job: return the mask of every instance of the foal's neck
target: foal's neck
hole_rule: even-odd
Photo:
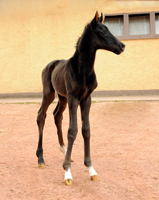
[[[88,75],[89,74],[94,70],[94,64],[96,52],[96,49],[94,45],[93,37],[91,28],[88,24],[84,31],[78,43],[75,54],[73,55],[77,58],[78,62],[78,69],[79,73],[84,73]]]

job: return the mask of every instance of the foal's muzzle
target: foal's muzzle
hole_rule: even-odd
[[[118,55],[122,53],[125,49],[125,43],[124,45],[121,41],[118,45],[118,48],[115,49],[114,53]]]

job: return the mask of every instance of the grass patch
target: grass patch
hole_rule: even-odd
[[[98,103],[98,101],[91,101],[91,103]]]

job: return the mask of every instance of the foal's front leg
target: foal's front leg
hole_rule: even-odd
[[[68,97],[69,114],[69,121],[68,138],[68,146],[66,154],[64,164],[63,162],[63,167],[65,171],[65,184],[68,185],[72,185],[73,181],[71,180],[73,179],[71,173],[71,155],[73,144],[76,138],[77,134],[77,111],[78,103],[78,99],[74,98],[75,97],[70,97],[69,99]]]
[[[93,167],[91,162],[90,149],[90,127],[89,118],[89,114],[91,103],[91,97],[89,97],[87,101],[83,100],[80,104],[81,108],[82,126],[82,133],[84,140],[84,163],[86,167],[88,167],[90,178],[91,176],[91,180],[96,181],[98,180],[98,177],[96,172]]]

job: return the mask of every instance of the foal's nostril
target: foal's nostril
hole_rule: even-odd
[[[121,43],[120,46],[123,51],[125,50],[125,44]]]

